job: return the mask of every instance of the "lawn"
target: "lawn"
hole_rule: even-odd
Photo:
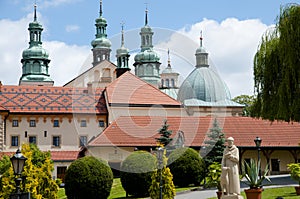
[[[279,188],[265,188],[265,189],[262,194],[262,198],[265,199],[275,199],[280,196],[285,199],[299,199],[299,194],[297,197],[294,187],[281,187]],[[242,191],[242,196],[246,199],[245,193],[243,192]],[[216,197],[212,198],[209,199],[216,199]]]
[[[123,188],[120,181],[120,178],[115,178],[113,182],[112,189],[111,188],[111,193],[108,199],[117,199],[126,198],[126,193]],[[67,196],[66,198],[64,189],[60,189],[58,193],[58,199],[67,199]],[[176,192],[179,192],[191,189],[196,187],[187,187],[185,188],[180,188],[176,189]]]

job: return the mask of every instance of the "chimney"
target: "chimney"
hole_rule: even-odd
[[[2,82],[0,80],[0,93],[2,89]]]
[[[93,93],[93,89],[92,84],[90,81],[88,84],[87,82],[87,90],[88,94],[92,94]]]

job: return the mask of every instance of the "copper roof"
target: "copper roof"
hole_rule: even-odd
[[[144,105],[163,105],[180,106],[181,103],[162,92],[158,89],[142,80],[131,73],[127,72],[122,75],[116,80],[106,87],[108,103],[111,104],[123,104]]]
[[[0,106],[9,111],[15,113],[81,113],[87,113],[106,114],[107,112],[104,96],[102,95],[103,89],[98,89],[93,93],[88,93],[86,88],[68,88],[64,87],[24,86],[2,86],[0,94]]]
[[[203,141],[207,139],[206,135],[211,127],[214,118],[210,117],[169,117],[165,118],[161,117],[135,116],[131,117],[120,117],[115,121],[101,134],[90,143],[89,146],[108,146],[112,145],[117,146],[156,146],[155,138],[159,137],[157,131],[161,128],[164,119],[167,119],[167,123],[169,124],[169,129],[173,131],[173,136],[180,130],[185,134],[185,146],[203,146]],[[247,117],[225,117],[223,118],[217,118],[220,128],[222,128],[226,137],[234,137],[236,146],[253,147],[255,146],[254,140],[257,135],[262,139],[262,146],[293,147],[299,146],[300,138],[300,123],[274,122],[272,123],[269,121]]]

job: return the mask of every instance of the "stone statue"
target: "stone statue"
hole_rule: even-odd
[[[243,198],[240,194],[240,189],[239,166],[239,152],[238,148],[234,145],[234,140],[232,137],[228,137],[227,140],[226,140],[228,144],[225,149],[223,153],[222,164],[221,183],[222,191],[222,197],[223,199],[236,198]]]

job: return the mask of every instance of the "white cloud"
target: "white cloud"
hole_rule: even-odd
[[[200,31],[203,31],[203,45],[209,54],[210,67],[211,67],[218,71],[220,76],[228,86],[231,93],[232,97],[243,94],[253,95],[253,58],[263,34],[269,27],[257,19],[247,20],[240,20],[233,18],[228,18],[220,23],[214,20],[204,19],[200,22],[193,25],[187,28],[186,27],[173,34],[169,41],[164,42],[158,45],[162,48],[168,48],[173,49],[170,51],[178,51],[180,55],[189,60],[195,65],[195,52],[199,45]],[[173,67],[183,74],[190,73],[192,69],[185,67],[176,65],[176,62],[173,61]],[[187,36],[190,39],[186,39]]]
[[[65,29],[67,33],[68,32],[75,32],[79,30],[81,28],[77,25],[67,25]]]
[[[200,32],[202,29],[204,38],[203,43],[209,54],[211,67],[217,70],[230,89],[232,97],[243,94],[253,94],[253,57],[256,51],[262,35],[268,27],[259,20],[245,20],[241,21],[233,18],[228,18],[220,23],[213,20],[204,19],[200,22],[193,25],[188,28],[184,28],[176,32],[168,30],[171,34],[153,28],[155,33],[154,38],[160,41],[155,43],[155,48],[161,56],[162,69],[167,65],[167,49],[170,48],[172,67],[179,72],[184,78],[194,69],[195,61],[195,52],[199,45]],[[28,24],[32,19],[32,14],[18,21],[0,20],[0,29],[2,33],[0,39],[0,64],[1,70],[0,77],[0,81],[5,84],[12,84],[17,85],[21,74],[21,70],[22,66],[20,62],[22,55],[22,51],[28,47]],[[49,73],[57,86],[65,84],[79,74],[82,69],[90,65],[91,53],[89,43],[85,46],[68,45],[60,41],[47,41],[43,40],[43,47],[49,52],[50,64]],[[131,34],[126,33],[126,45],[130,50],[139,48],[139,41],[137,37],[139,30],[131,32],[135,39],[129,39]],[[119,47],[120,39],[118,35],[113,43],[115,48]],[[138,44],[136,48],[130,45],[131,40]],[[135,56],[131,55],[131,62]],[[169,35],[165,38],[163,35]]]
[[[22,66],[21,62],[22,56],[22,51],[29,47],[28,42],[29,40],[28,25],[32,20],[32,14],[30,14],[25,18],[23,18],[17,21],[5,20],[0,20],[0,28],[1,32],[0,43],[0,68],[1,66],[0,80],[3,84],[8,85],[17,85],[21,76],[22,72]],[[49,72],[50,76],[54,81],[56,86],[62,85],[66,83],[76,76],[79,72],[82,65],[89,55],[91,51],[89,46],[78,46],[74,45],[70,46],[62,42],[56,41],[47,41],[43,40],[43,48],[49,52],[49,57],[51,61],[49,65]]]

